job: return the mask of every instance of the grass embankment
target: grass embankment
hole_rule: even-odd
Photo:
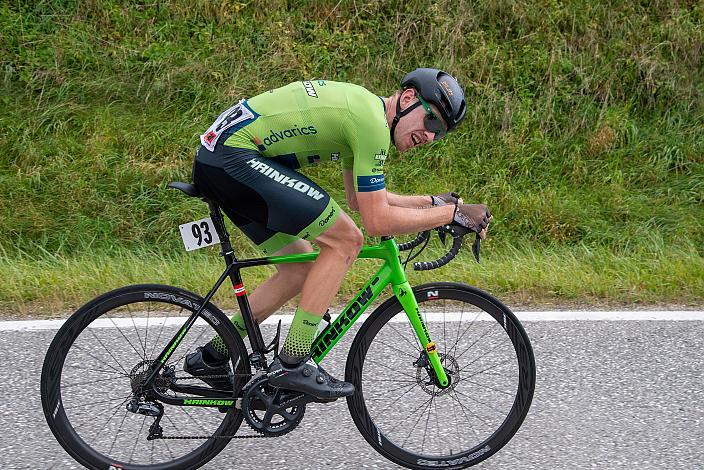
[[[119,2],[5,2],[0,8],[0,60],[2,64],[0,131],[0,300],[5,306],[69,308],[104,290],[133,282],[169,282],[204,292],[218,274],[219,258],[211,253],[182,254],[177,225],[205,216],[205,205],[163,188],[169,180],[187,180],[198,135],[233,101],[295,80],[317,77],[358,83],[380,94],[392,93],[403,72],[418,66],[436,66],[452,71],[467,88],[469,115],[461,130],[442,142],[387,159],[388,187],[395,192],[419,194],[457,190],[468,200],[487,202],[496,216],[483,264],[477,266],[468,255],[440,271],[413,275],[414,282],[436,279],[467,280],[497,294],[528,302],[585,300],[590,303],[660,302],[703,303],[704,294],[704,12],[698,2],[616,2],[574,1],[555,3],[499,0],[480,4],[458,1],[420,2],[275,2],[175,1],[136,5]],[[344,202],[338,167],[330,164],[307,172]],[[262,269],[249,274],[250,284],[258,283],[269,271]],[[372,270],[366,266],[349,279],[362,278]],[[237,235],[247,254],[255,252]],[[343,298],[355,289],[346,286]]]

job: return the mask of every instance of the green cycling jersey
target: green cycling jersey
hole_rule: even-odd
[[[243,148],[258,151],[262,156],[274,159],[293,169],[317,164],[324,161],[341,161],[343,169],[352,170],[355,190],[359,192],[377,191],[385,188],[383,168],[388,153],[390,138],[383,100],[359,85],[323,80],[311,80],[292,83],[242,101],[223,113],[201,138],[201,143],[212,151],[219,140],[229,147]],[[256,170],[263,172],[271,171],[267,165],[261,164]]]

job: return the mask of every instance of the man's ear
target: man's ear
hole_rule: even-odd
[[[403,90],[400,95],[399,100],[402,110],[407,108],[410,105],[416,100],[416,93],[415,89],[411,88],[406,88],[408,89]]]

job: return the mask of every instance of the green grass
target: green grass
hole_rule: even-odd
[[[477,268],[467,257],[438,273],[414,274],[418,281],[444,277],[469,281],[500,295],[533,302],[691,302],[704,301],[704,8],[695,1],[609,2],[578,0],[564,1],[309,2],[163,1],[147,2],[42,0],[31,2],[8,1],[0,5],[0,219],[0,302],[10,308],[44,305],[59,309],[73,306],[106,289],[130,282],[170,282],[202,291],[219,268],[216,257],[183,254],[176,226],[205,216],[205,205],[164,189],[169,180],[187,180],[199,135],[232,101],[299,79],[318,77],[359,83],[382,95],[393,92],[404,72],[419,66],[437,66],[453,72],[466,87],[470,110],[465,124],[448,139],[403,155],[392,152],[387,162],[389,188],[395,192],[423,194],[457,190],[469,201],[487,202],[495,215],[486,263]],[[338,167],[329,165],[307,171],[339,201],[344,201]],[[255,253],[238,235],[246,253]],[[269,271],[253,273],[254,283]]]
[[[466,282],[487,290],[508,302],[522,305],[549,304],[564,308],[577,304],[589,304],[600,308],[672,303],[680,305],[700,305],[704,281],[704,261],[694,247],[638,253],[630,256],[617,256],[605,249],[555,247],[537,251],[532,246],[495,248],[492,244],[484,244],[482,264],[476,264],[468,249],[455,262],[439,270],[420,272],[409,271],[409,279],[413,285],[440,280]],[[168,254],[143,250],[120,250],[107,254],[66,257],[62,255],[46,253],[10,260],[0,260],[0,274],[4,281],[0,286],[0,298],[13,299],[11,303],[0,304],[0,310],[16,309],[20,312],[40,312],[48,316],[56,316],[78,307],[87,299],[110,289],[137,283],[161,283],[175,285],[206,295],[223,269],[222,260],[213,248],[205,252]],[[339,303],[347,303],[377,269],[378,262],[368,260],[357,263],[340,290]],[[243,271],[245,284],[250,290],[274,271],[272,267],[258,267]],[[226,282],[216,295],[215,302],[223,308],[236,308],[236,300]],[[428,257],[440,255],[439,246],[428,251]]]

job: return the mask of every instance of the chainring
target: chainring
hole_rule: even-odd
[[[241,409],[245,420],[253,430],[268,437],[275,437],[284,435],[296,428],[303,418],[305,411],[305,404],[290,405],[292,401],[297,401],[304,397],[303,393],[284,390],[270,386],[267,377],[264,375],[251,381],[244,390],[241,405]]]

